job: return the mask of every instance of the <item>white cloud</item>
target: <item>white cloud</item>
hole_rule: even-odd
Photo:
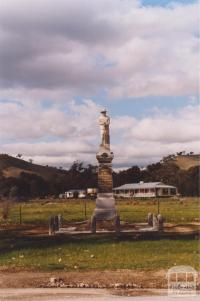
[[[4,139],[12,139],[17,140],[24,139],[28,140],[39,139],[46,139],[47,136],[52,138],[57,137],[64,139],[79,137],[85,138],[87,140],[88,135],[93,138],[96,134],[95,121],[98,115],[100,107],[90,100],[85,100],[83,105],[77,105],[74,101],[68,102],[62,108],[55,106],[48,108],[44,108],[39,104],[28,103],[23,105],[16,103],[0,103],[1,110],[0,111],[0,137]]]
[[[96,154],[100,140],[97,118],[99,113],[100,107],[91,100],[87,100],[82,104],[77,104],[74,100],[66,105],[64,110],[60,111],[57,106],[38,110],[37,103],[30,108],[24,107],[14,104],[2,104],[2,115],[0,119],[0,135],[13,143],[8,143],[4,142],[1,147],[1,152],[15,155],[19,153],[23,153],[24,159],[33,158],[35,163],[68,167],[76,160],[82,160],[89,163],[96,164],[95,152]],[[127,167],[135,164],[144,165],[160,160],[163,156],[183,150],[188,151],[200,152],[200,124],[199,119],[200,107],[197,105],[193,106],[189,105],[172,114],[159,110],[148,117],[138,119],[130,116],[121,116],[111,118],[111,136],[112,148],[115,154],[114,167]]]
[[[116,160],[116,164],[120,166],[129,166],[132,164],[138,164],[145,165],[150,163],[159,161],[164,156],[185,150],[187,152],[193,151],[199,154],[200,150],[200,122],[199,118],[200,110],[200,106],[196,105],[192,106],[190,105],[176,111],[173,113],[166,112],[158,109],[153,115],[139,119],[127,117],[120,118],[113,120],[113,125],[118,122],[123,127],[117,126],[115,127],[120,130],[116,134],[113,128],[113,133],[121,137],[119,145],[114,145],[114,149]]]
[[[111,131],[111,139],[115,157],[115,166],[129,166],[133,164],[143,165],[158,160],[164,155],[182,150],[199,152],[199,110],[196,99],[198,88],[197,77],[198,35],[198,4],[172,4],[166,7],[144,7],[139,0],[78,0],[74,1],[68,0],[0,0],[0,99],[7,101],[0,104],[0,134],[1,152],[7,152],[14,155],[21,152],[27,160],[30,156],[37,163],[68,166],[77,159],[95,163],[95,153],[98,148],[99,134],[97,119],[100,106],[90,99],[95,95],[100,95],[102,91],[106,93],[112,98],[118,98],[157,95],[165,96],[190,95],[191,105],[172,113],[160,111],[140,119],[129,116],[116,116],[112,118]],[[74,101],[78,96],[87,99],[81,105]],[[44,105],[44,101],[51,101],[51,106]]]
[[[197,76],[198,39],[196,34],[198,29],[198,4],[176,4],[166,7],[144,7],[140,5],[140,1],[100,0],[78,0],[74,1],[64,0],[55,1],[51,0],[0,0],[1,4],[0,19],[0,53],[1,73],[0,77],[1,95],[10,99],[17,96],[36,100],[46,97],[50,99],[65,99],[65,95],[83,95],[87,97],[93,95],[103,89],[107,91],[111,97],[126,97],[156,95],[195,95],[198,89]]]
[[[138,121],[137,125],[133,128],[129,134],[135,139],[142,141],[147,141],[169,143],[190,143],[198,140],[200,137],[199,129],[200,125],[199,117],[200,111],[200,107],[196,106],[194,111],[194,107],[187,107],[179,111],[177,115],[170,113],[164,113],[160,112],[155,115],[157,116],[144,118],[140,121]]]

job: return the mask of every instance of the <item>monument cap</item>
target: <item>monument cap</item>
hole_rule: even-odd
[[[106,108],[105,108],[101,110],[101,113],[106,113],[107,112]]]

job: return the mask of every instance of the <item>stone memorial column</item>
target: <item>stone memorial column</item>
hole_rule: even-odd
[[[112,161],[114,157],[113,153],[110,149],[110,135],[109,131],[110,119],[107,114],[106,109],[100,113],[99,122],[101,134],[101,143],[99,149],[99,151],[96,156],[99,164],[98,175],[98,192],[96,202],[96,207],[94,210],[91,223],[92,227],[92,232],[96,232],[96,221],[110,220],[115,219],[117,215],[115,207],[115,200],[113,194],[113,189],[112,166]],[[118,219],[118,225],[119,223],[119,217]],[[119,229],[119,224],[118,227]]]

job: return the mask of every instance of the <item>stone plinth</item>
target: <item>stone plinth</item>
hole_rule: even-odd
[[[100,164],[98,174],[98,187],[99,193],[108,193],[112,192],[113,185],[112,172],[112,168],[111,164],[107,163],[105,164]]]
[[[93,216],[95,216],[96,220],[110,220],[114,218],[115,218],[116,214],[115,204],[115,200],[113,196],[113,188],[112,167],[112,163],[111,163],[114,157],[114,154],[110,151],[109,146],[105,146],[101,145],[99,151],[96,156],[99,163],[98,178],[98,189],[99,193],[98,193],[96,201],[96,207],[94,211]]]
[[[96,207],[93,213],[93,216],[95,216],[96,220],[111,220],[115,218],[116,214],[115,204],[115,200],[112,193],[98,193],[96,201]]]

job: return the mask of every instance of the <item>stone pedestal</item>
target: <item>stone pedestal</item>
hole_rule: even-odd
[[[116,216],[115,201],[113,197],[112,193],[99,193],[97,196],[96,203],[96,207],[94,210],[93,215],[95,216],[96,220],[110,220],[115,218]]]
[[[97,154],[97,159],[99,163],[98,178],[98,191],[96,202],[96,207],[93,213],[93,217],[94,215],[96,220],[110,220],[115,218],[116,216],[115,201],[113,194],[113,192],[112,165],[111,163],[114,157],[113,153],[110,151],[109,147],[101,146],[100,145],[100,150]]]
[[[162,215],[160,213],[157,217],[158,221],[158,229],[159,231],[163,231],[164,227],[164,219]]]
[[[148,213],[147,221],[149,226],[153,227],[153,214],[152,213]]]

